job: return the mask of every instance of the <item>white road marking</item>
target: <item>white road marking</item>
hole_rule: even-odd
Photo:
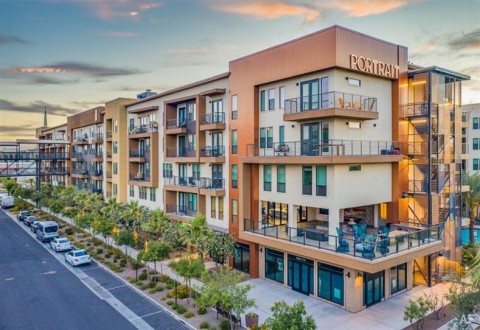
[[[108,291],[116,289],[121,288],[126,286],[126,284],[118,286],[117,286],[106,290],[108,290]]]
[[[13,278],[9,278],[5,279],[5,281],[10,281],[15,279]]]

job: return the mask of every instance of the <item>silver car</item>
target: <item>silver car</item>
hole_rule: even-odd
[[[56,237],[58,238],[54,238],[50,243],[51,248],[57,252],[63,251],[70,250],[73,248],[68,238],[62,237]]]

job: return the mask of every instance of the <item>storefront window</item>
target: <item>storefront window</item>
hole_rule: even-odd
[[[249,245],[238,243],[236,247],[236,249],[234,257],[234,269],[235,269],[248,274],[250,273],[250,249]]]
[[[329,301],[331,301],[340,305],[344,305],[344,273],[343,269],[333,266],[321,263],[319,263],[318,268],[318,296]]]
[[[390,268],[391,276],[391,293],[393,294],[401,291],[405,289],[406,289],[406,263]]]
[[[272,280],[284,284],[284,255],[282,252],[266,248],[265,267],[265,277]]]

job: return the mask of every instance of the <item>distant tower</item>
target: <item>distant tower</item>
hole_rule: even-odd
[[[46,107],[45,105],[44,112],[44,122],[43,127],[48,127],[47,122],[47,112]]]

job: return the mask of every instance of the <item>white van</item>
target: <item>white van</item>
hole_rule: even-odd
[[[0,204],[3,209],[10,208],[14,206],[14,197],[12,196],[3,196],[1,199],[1,200]]]
[[[42,221],[38,222],[37,227],[35,232],[38,239],[42,242],[49,241],[59,236],[59,227],[57,223],[53,221]]]

